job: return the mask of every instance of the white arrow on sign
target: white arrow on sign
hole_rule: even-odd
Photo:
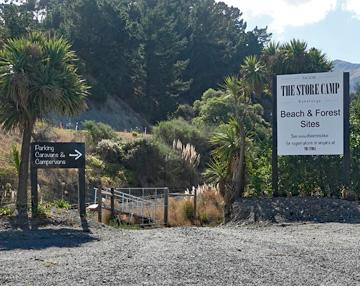
[[[82,153],[75,149],[76,154],[69,154],[70,157],[75,157],[75,160],[78,160],[82,155]]]

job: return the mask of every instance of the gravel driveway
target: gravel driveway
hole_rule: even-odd
[[[79,228],[50,226],[30,232],[10,229],[0,230],[0,285],[208,285],[360,285],[360,225],[340,224],[294,224],[286,226],[274,225],[263,227],[256,226],[205,228],[175,228],[144,230],[118,230],[103,226],[93,228],[91,234],[82,232]]]

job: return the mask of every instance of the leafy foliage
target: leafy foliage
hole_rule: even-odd
[[[15,144],[14,143],[11,147],[10,155],[10,159],[14,166],[17,172],[18,174],[20,170],[20,164],[21,160],[20,155],[18,148],[19,147]]]
[[[118,162],[123,156],[123,152],[119,142],[114,141],[107,139],[103,139],[98,143],[96,148],[96,152],[102,160],[112,163]]]
[[[74,45],[83,63],[82,68],[89,77],[93,86],[92,95],[100,102],[104,102],[108,95],[119,96],[153,123],[164,119],[175,111],[178,104],[190,104],[209,87],[216,87],[227,74],[238,73],[238,64],[249,54],[260,54],[264,44],[270,39],[266,29],[256,28],[252,31],[247,31],[241,12],[236,8],[214,0],[193,1],[189,0],[82,0],[42,1],[39,7],[45,9],[46,15],[42,26],[46,29],[52,29],[66,36]]]
[[[77,72],[75,53],[70,50],[70,45],[66,40],[34,32],[25,37],[7,40],[0,51],[0,124],[5,131],[20,129],[23,138],[19,171],[19,182],[17,200],[17,208],[20,215],[27,215],[27,184],[30,146],[31,138],[36,121],[46,118],[51,113],[73,116],[86,109],[85,99],[88,94],[88,87]]]
[[[87,87],[84,82],[78,74],[75,64],[76,57],[74,53],[70,51],[70,44],[65,40],[61,38],[49,37],[39,33],[32,33],[26,38],[8,40],[0,52],[0,67],[1,77],[0,86],[1,90],[0,95],[0,123],[5,130],[10,130],[19,127],[24,128],[26,123],[45,118],[51,112],[72,116],[77,114],[86,108],[84,100],[87,94]]]
[[[71,207],[70,203],[63,199],[58,199],[60,200],[56,200],[51,204],[55,207],[59,209],[65,209],[67,210],[71,208]]]
[[[215,126],[226,122],[230,119],[232,112],[232,108],[231,103],[224,92],[220,90],[209,89],[205,92],[204,92],[200,100],[196,100],[193,105],[197,115],[193,122],[197,125],[201,127],[206,126]]]
[[[190,144],[195,147],[201,158],[200,165],[200,169],[203,169],[207,162],[209,158],[210,145],[208,141],[208,137],[206,133],[182,119],[172,119],[172,120],[160,122],[153,130],[153,135],[156,140],[164,143],[168,146],[173,146],[173,142],[180,140],[184,144]]]
[[[114,130],[108,125],[103,123],[90,120],[86,121],[85,120],[82,124],[83,128],[89,133],[91,143],[95,145],[101,141],[102,140],[112,139],[116,139],[117,136]]]

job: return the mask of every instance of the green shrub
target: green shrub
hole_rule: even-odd
[[[126,143],[122,146],[124,157],[122,162],[127,170],[131,171],[134,175],[134,184],[141,186],[153,186],[158,184],[161,179],[162,170],[162,166],[164,166],[164,158],[155,144],[148,140],[139,140],[132,142]]]
[[[86,165],[91,168],[94,169],[103,169],[104,167],[104,162],[100,159],[96,157],[93,155],[88,155],[86,158]]]
[[[48,217],[50,206],[49,204],[43,203],[39,203],[37,208],[34,214],[34,216],[39,217]]]
[[[178,106],[176,111],[174,112],[173,117],[174,118],[181,118],[187,121],[191,121],[195,116],[195,111],[193,107],[187,104],[182,104]]]
[[[0,210],[0,216],[8,216],[12,214],[14,210],[12,208],[8,207],[1,207]]]
[[[204,140],[204,138],[198,129],[182,119],[172,119],[172,120],[160,122],[153,130],[153,134],[156,139],[164,142],[169,145],[172,145],[174,140],[179,140],[186,144],[189,143],[196,146],[196,144]]]
[[[193,182],[197,182],[197,175],[194,170],[185,164],[180,154],[164,143],[162,142],[143,139],[136,141],[122,144],[123,156],[121,163],[126,170],[125,175],[129,184],[132,186],[162,186],[181,187],[188,186]]]
[[[89,121],[84,121],[82,124],[83,128],[87,131],[90,137],[92,143],[96,145],[99,142],[104,139],[112,139],[117,138],[117,136],[114,130],[109,125],[99,122],[88,120]]]
[[[194,146],[197,151],[200,155],[201,159],[199,168],[202,169],[205,167],[209,159],[209,155],[211,147],[208,141],[207,135],[202,132],[195,126],[189,123],[182,119],[175,119],[167,121],[161,122],[153,129],[153,133],[155,140],[163,142],[169,146],[173,145],[174,140],[179,140],[185,145],[189,143]]]
[[[196,112],[197,116],[193,121],[195,125],[202,126],[208,125],[213,126],[218,126],[219,124],[228,122],[232,113],[233,107],[232,109],[231,103],[224,92],[220,90],[208,89],[210,90],[205,91],[200,100],[196,100],[193,105]]]
[[[70,203],[63,199],[59,199],[59,200],[54,201],[52,205],[57,208],[62,209],[67,209],[67,210],[71,208],[71,207]]]
[[[96,153],[99,155],[102,160],[108,162],[112,163],[119,162],[122,156],[122,151],[121,147],[119,143],[108,139],[105,139],[100,141],[97,145],[96,149]]]

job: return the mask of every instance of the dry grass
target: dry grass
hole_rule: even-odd
[[[169,203],[169,224],[172,226],[205,225],[216,225],[222,223],[223,219],[223,200],[220,194],[215,187],[209,186],[204,185],[197,188],[197,209],[196,216],[194,216],[194,202],[192,197],[180,198],[170,198]]]
[[[197,189],[198,193],[197,200],[197,214],[194,213],[194,201],[193,197],[185,197],[181,196],[169,198],[169,206],[168,221],[170,226],[181,226],[204,225],[214,226],[223,222],[223,200],[217,189],[210,186],[202,186]],[[155,217],[157,222],[161,224],[164,223],[164,215],[163,200],[161,199],[157,205],[156,209],[153,207],[137,208],[132,208],[131,212],[138,215],[139,219],[141,219],[140,213],[145,217]],[[103,223],[109,224],[110,220],[110,211],[103,208],[103,213],[102,217]],[[119,219],[130,224],[139,224],[141,220],[137,221],[135,215],[135,220],[131,221],[123,215],[122,217],[120,214]],[[108,208],[110,205],[110,201],[105,199],[104,203]],[[115,200],[115,207],[119,207],[118,203]]]
[[[64,170],[51,170],[39,170],[38,180],[40,187],[40,197],[45,200],[52,199],[57,199],[61,197],[61,193],[63,189],[61,185],[63,181],[65,183],[68,194],[75,199],[77,198],[77,172],[74,170]],[[20,150],[21,138],[19,131],[14,131],[6,134],[0,127],[0,176],[2,176],[3,180],[2,184],[10,183],[14,188],[17,184],[17,177],[15,168],[11,162],[10,155],[11,146],[15,144],[19,145]],[[82,131],[69,130],[57,128],[51,128],[51,134],[53,134],[57,142],[85,142],[85,135]],[[40,128],[45,125],[42,123],[38,123],[36,127]],[[7,181],[3,181],[5,177]]]
[[[0,127],[0,166],[4,167],[9,164],[10,152],[11,145],[16,144],[20,144],[21,142],[19,135],[19,133],[14,131],[9,133],[5,133]]]
[[[53,129],[55,133],[58,137],[59,138],[59,142],[85,142],[86,138],[86,133],[83,131],[78,131],[66,129],[57,128],[53,128]]]
[[[119,137],[120,138],[126,142],[131,142],[140,139],[147,139],[151,138],[151,135],[149,134],[140,133],[134,132],[116,132],[116,133]]]

